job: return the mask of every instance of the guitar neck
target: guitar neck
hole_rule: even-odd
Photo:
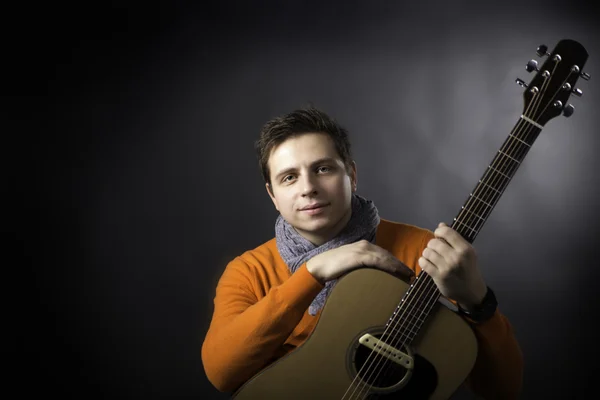
[[[561,114],[569,116],[573,113],[574,107],[566,103],[572,92],[581,96],[581,91],[574,86],[580,76],[587,80],[591,76],[581,71],[589,55],[580,43],[569,39],[560,40],[552,53],[546,53],[547,47],[543,45],[538,48],[538,55],[548,57],[539,68],[536,60],[532,60],[526,65],[529,72],[536,71],[535,75],[528,85],[518,78],[518,83],[528,89],[523,93],[524,102],[523,113],[459,211],[451,227],[470,243],[474,241],[486,221],[546,123],[551,119]],[[441,294],[432,278],[424,270],[406,292],[387,325],[393,327],[391,335],[403,337],[403,344],[409,344],[420,329]],[[400,318],[404,322],[399,324]]]
[[[470,243],[473,242],[529,151],[542,129],[542,126],[522,115],[507,137],[462,207],[453,221],[452,228]],[[424,270],[410,287],[387,325],[395,327],[402,326],[401,330],[393,329],[390,335],[402,337],[403,343],[407,344],[411,342],[419,331],[427,316],[439,298],[440,293],[432,278]],[[404,312],[399,312],[404,305]]]
[[[466,239],[469,243],[473,243],[504,191],[522,163],[542,129],[542,126],[522,116],[512,130],[472,191],[456,216],[453,220],[452,227]]]

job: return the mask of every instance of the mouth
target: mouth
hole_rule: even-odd
[[[322,208],[328,205],[329,204],[323,203],[319,203],[307,206],[306,206],[300,209],[300,211],[308,211],[317,210]]]
[[[306,215],[313,216],[319,215],[323,213],[326,208],[330,204],[317,204],[313,205],[307,206],[299,210],[302,212]]]

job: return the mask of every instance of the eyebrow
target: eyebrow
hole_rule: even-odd
[[[325,157],[315,161],[310,164],[310,167],[313,167],[318,164],[327,163],[331,163],[336,164],[336,160],[333,158],[329,157]],[[274,179],[278,180],[283,176],[288,174],[288,173],[296,171],[296,167],[291,167],[283,170],[278,173],[277,174]]]

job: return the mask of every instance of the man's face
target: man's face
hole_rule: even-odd
[[[356,168],[353,162],[350,174],[346,170],[344,164],[336,150],[333,141],[327,135],[318,133],[307,133],[287,140],[272,150],[268,162],[271,179],[272,193],[267,190],[276,208],[285,220],[293,226],[301,235],[316,245],[321,245],[336,235],[349,221],[351,214],[351,197],[356,185]],[[306,207],[319,207],[311,210]]]

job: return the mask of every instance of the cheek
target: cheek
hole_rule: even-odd
[[[347,177],[346,179],[342,179],[336,182],[334,188],[337,194],[341,195],[345,195],[350,192],[351,192],[351,183],[350,181]]]
[[[295,206],[294,197],[293,195],[289,193],[285,193],[278,197],[278,199],[279,207],[285,211],[289,211],[288,212],[293,210]]]

